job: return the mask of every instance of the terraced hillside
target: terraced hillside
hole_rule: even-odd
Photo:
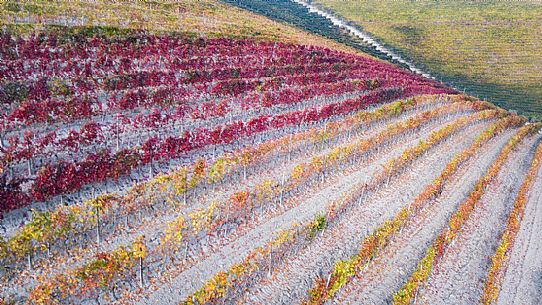
[[[318,35],[314,35],[283,23],[276,22],[259,15],[246,11],[216,0],[185,0],[177,2],[169,1],[141,1],[125,0],[118,2],[104,0],[82,1],[75,1],[59,0],[54,2],[37,0],[35,1],[3,1],[0,5],[0,25],[14,32],[26,34],[36,31],[44,32],[58,32],[57,27],[68,26],[73,31],[111,35],[142,30],[153,33],[182,33],[191,37],[256,39],[322,46],[364,55],[352,48],[329,39],[325,39]]]
[[[336,49],[322,37],[312,45],[266,39],[260,36],[214,35],[209,32],[161,32],[154,29],[138,30],[133,27],[69,27],[21,23],[4,28],[0,38],[0,280],[0,304],[257,304],[448,303],[536,303],[539,299],[539,225],[542,143],[541,123],[529,124],[526,119],[405,70],[344,47]]]
[[[349,21],[358,25],[366,32],[431,73],[437,75],[445,82],[469,93],[490,100],[507,109],[514,109],[524,114],[540,118],[542,113],[542,92],[539,85],[542,81],[540,43],[542,39],[542,6],[539,1],[521,1],[517,2],[499,1],[405,1],[316,0],[311,3],[323,6]]]

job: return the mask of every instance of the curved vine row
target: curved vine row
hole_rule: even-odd
[[[502,150],[495,161],[487,171],[484,176],[479,179],[471,192],[449,219],[448,225],[438,236],[433,243],[427,250],[426,255],[419,261],[416,269],[401,289],[394,294],[393,299],[393,304],[409,304],[414,297],[418,290],[429,276],[434,267],[438,264],[446,249],[457,236],[463,225],[469,218],[488,185],[494,180],[509,155],[516,146],[526,137],[536,132],[540,128],[540,124],[524,126],[509,140],[507,144]]]
[[[542,144],[539,145],[533,156],[530,167],[521,185],[512,209],[509,215],[504,229],[501,234],[500,242],[495,252],[491,258],[491,264],[487,272],[483,289],[483,293],[480,299],[480,304],[489,305],[496,301],[500,290],[501,280],[507,268],[507,264],[517,235],[519,231],[521,222],[522,221],[527,203],[529,193],[533,184],[539,170],[542,158]]]

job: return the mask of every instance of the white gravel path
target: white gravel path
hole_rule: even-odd
[[[489,168],[500,151],[515,131],[510,130],[492,140],[484,146],[482,152],[461,167],[460,171],[451,182],[447,183],[441,196],[421,211],[416,217],[412,219],[397,237],[393,239],[383,252],[378,255],[376,259],[367,266],[366,271],[358,275],[347,286],[340,290],[333,303],[338,304],[385,304],[390,302],[394,291],[398,290],[408,278],[409,274],[414,270],[419,259],[425,254],[425,250],[439,233],[446,225],[449,217],[468,194],[480,176]]]
[[[290,304],[297,303],[306,297],[308,290],[321,270],[326,274],[331,270],[333,263],[337,260],[349,257],[356,252],[362,239],[385,221],[390,218],[403,206],[422,190],[423,186],[435,178],[444,166],[453,155],[471,143],[476,134],[486,127],[486,124],[476,124],[458,135],[453,136],[450,140],[438,146],[428,153],[397,181],[392,180],[390,186],[370,195],[362,205],[349,211],[339,223],[328,230],[309,247],[301,250],[292,260],[285,262],[284,266],[272,275],[273,280],[265,278],[240,297],[237,303],[246,304]]]
[[[343,29],[351,35],[361,39],[363,42],[372,47],[382,54],[383,54],[395,61],[408,66],[409,70],[426,78],[435,79],[427,72],[423,71],[415,66],[413,63],[406,60],[396,53],[384,46],[378,41],[367,33],[363,32],[356,26],[349,24],[340,17],[323,8],[319,4],[314,5],[306,0],[291,0],[294,2],[302,5],[308,9],[310,13],[315,13],[330,20],[333,24],[341,29]]]
[[[531,189],[524,216],[522,223],[512,250],[508,267],[503,279],[500,293],[496,304],[502,305],[511,304],[542,304],[542,193],[542,170],[539,170],[538,175]]]
[[[535,149],[536,138],[530,138],[523,141],[509,157],[494,181],[489,186],[475,208],[473,212],[461,230],[459,235],[446,251],[437,268],[432,271],[425,286],[419,291],[417,304],[476,304],[481,296],[484,281],[490,262],[488,258],[495,250],[498,245],[500,235],[506,224],[507,219],[524,176],[528,169]]]

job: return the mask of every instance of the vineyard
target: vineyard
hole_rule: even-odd
[[[542,123],[529,123],[525,118],[398,67],[320,37],[311,45],[299,43],[300,33],[284,25],[278,33],[219,35],[156,31],[143,16],[140,27],[50,26],[31,31],[15,25],[2,29],[0,39],[0,304],[460,304],[538,304],[541,300],[542,255],[538,233],[542,228],[540,192],[542,185]],[[213,10],[226,5],[208,0],[175,6],[178,10]],[[36,5],[9,6],[8,18],[36,18],[19,12],[37,10]],[[222,14],[212,30],[229,31],[231,25]],[[156,3],[148,17],[158,22],[163,4]],[[53,18],[55,8],[51,7],[38,18]],[[137,1],[134,6],[154,5]],[[246,20],[256,17],[239,13]]]

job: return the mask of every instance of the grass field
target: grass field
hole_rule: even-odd
[[[0,4],[0,26],[6,26],[14,29],[18,32],[30,32],[36,29],[50,29],[57,25],[76,27],[93,27],[94,31],[118,33],[116,29],[131,30],[143,30],[156,33],[175,32],[204,37],[249,38],[261,40],[269,40],[323,46],[363,55],[363,53],[328,39],[302,31],[298,29],[234,7],[216,0],[184,0],[178,3],[165,3],[161,1],[106,1],[102,0],[94,1],[61,1],[52,2],[44,1],[30,1],[18,2],[10,1]]]
[[[510,2],[506,1],[389,1],[317,0],[312,3],[318,3],[357,24],[387,45],[410,58],[417,64],[436,74],[449,83],[457,87],[466,87],[468,92],[483,98],[487,98],[509,109],[515,109],[527,114],[542,116],[542,55],[542,4],[537,1]]]

